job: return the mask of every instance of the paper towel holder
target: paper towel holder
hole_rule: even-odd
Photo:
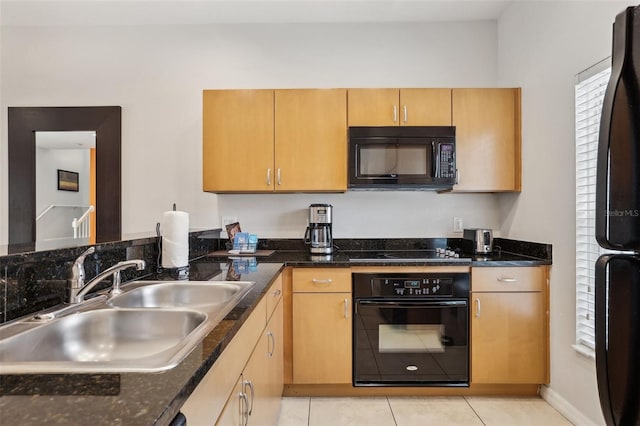
[[[160,231],[161,223],[157,221],[156,226],[156,232],[158,244],[158,252],[156,265],[156,269],[157,273],[161,273],[168,274],[172,279],[179,280],[189,280],[189,265],[174,268],[170,268],[162,267],[161,259],[162,257],[162,242],[163,238]],[[176,212],[176,203],[173,203],[172,209]]]

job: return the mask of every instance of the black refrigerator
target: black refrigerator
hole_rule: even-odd
[[[607,425],[640,425],[640,84],[640,6],[628,8],[616,17],[613,28],[612,74],[605,93],[599,135],[597,170],[595,235],[599,245],[613,252],[602,255],[595,264],[595,316],[596,368],[600,403]]]

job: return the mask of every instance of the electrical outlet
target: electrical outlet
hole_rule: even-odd
[[[463,232],[463,223],[462,218],[458,217],[454,217],[453,220],[453,232]]]

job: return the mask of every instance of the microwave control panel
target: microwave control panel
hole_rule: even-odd
[[[439,172],[437,177],[442,178],[455,178],[455,151],[453,143],[438,143],[439,165]]]

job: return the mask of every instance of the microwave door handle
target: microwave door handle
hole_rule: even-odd
[[[437,145],[435,141],[431,141],[432,149],[432,175],[433,179],[438,177],[440,172],[439,167],[440,163],[439,159],[437,155]]]

